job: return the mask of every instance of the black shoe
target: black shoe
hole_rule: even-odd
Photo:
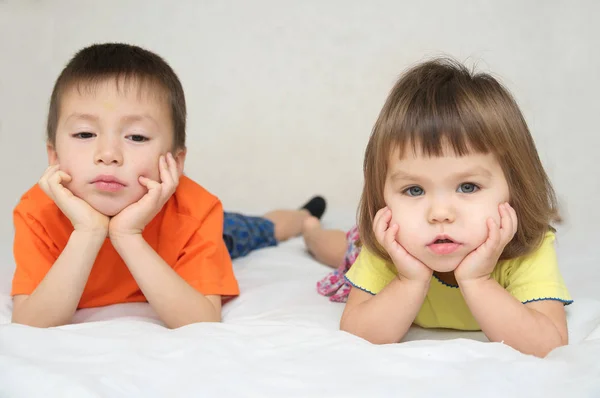
[[[301,209],[305,209],[313,216],[320,219],[324,213],[326,208],[326,202],[324,198],[320,196],[315,196],[309,200],[305,205],[303,205]]]

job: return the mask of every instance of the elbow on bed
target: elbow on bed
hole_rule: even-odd
[[[32,318],[18,313],[13,312],[11,320],[11,323],[16,324],[33,327],[40,328],[45,328],[56,327],[65,325],[70,324],[70,320],[59,321],[53,320],[54,321],[45,322],[41,319]]]
[[[354,335],[363,339],[373,344],[380,345],[398,343],[399,341],[396,335],[387,333],[375,332],[374,334],[372,330],[356,327],[352,326],[354,325],[350,325],[342,319],[340,323],[340,330]]]
[[[568,337],[566,336],[559,335],[547,341],[546,340],[546,344],[542,344],[532,349],[529,353],[528,350],[523,351],[524,353],[533,355],[540,358],[544,358],[550,353],[554,350],[560,347],[568,345]]]
[[[210,314],[202,313],[195,314],[195,316],[184,319],[164,320],[163,321],[166,327],[170,329],[175,329],[193,324],[209,322],[214,323],[219,323],[222,321],[220,313],[215,312]]]

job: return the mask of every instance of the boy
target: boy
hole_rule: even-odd
[[[103,44],[87,47],[77,53],[58,77],[51,97],[47,128],[47,151],[50,165],[37,184],[24,195],[14,211],[15,234],[14,249],[16,269],[13,281],[13,322],[42,327],[58,326],[69,323],[76,309],[147,300],[167,327],[174,328],[196,322],[221,320],[221,296],[237,296],[239,292],[225,240],[233,256],[243,255],[256,248],[272,245],[300,233],[303,220],[313,214],[319,216],[323,213],[325,204],[322,198],[314,198],[302,210],[276,211],[259,218],[230,214],[223,234],[223,210],[219,200],[195,182],[184,176],[186,111],[184,94],[179,79],[167,63],[155,54],[138,47],[122,44]],[[249,242],[234,242],[250,236]]]

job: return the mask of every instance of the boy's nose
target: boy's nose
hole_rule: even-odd
[[[120,165],[123,161],[121,151],[116,146],[110,145],[106,145],[99,147],[97,152],[95,156],[95,163],[97,164],[102,163],[106,165]]]

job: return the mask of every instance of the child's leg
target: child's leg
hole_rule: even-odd
[[[244,256],[255,250],[276,245],[280,242],[299,235],[302,231],[302,226],[305,219],[312,216],[320,217],[324,212],[326,204],[322,197],[315,196],[299,210],[274,210],[261,217],[254,217],[236,213],[224,212],[223,238],[232,259]]]
[[[276,210],[266,213],[263,217],[269,220],[274,224],[275,230],[275,238],[278,242],[282,242],[294,237],[301,235],[303,222],[312,215],[307,210],[302,209],[300,210]]]
[[[345,255],[348,247],[346,232],[339,230],[323,229],[319,220],[315,217],[309,217],[305,219],[302,231],[303,236],[307,249],[315,258],[318,261],[333,268],[337,268],[343,264]]]
[[[275,227],[275,238],[278,242],[282,242],[294,237],[298,236],[302,233],[304,221],[311,217],[320,218],[325,211],[326,203],[322,197],[316,196],[307,202],[303,207],[298,210],[276,210],[266,213],[263,217],[271,221]]]

